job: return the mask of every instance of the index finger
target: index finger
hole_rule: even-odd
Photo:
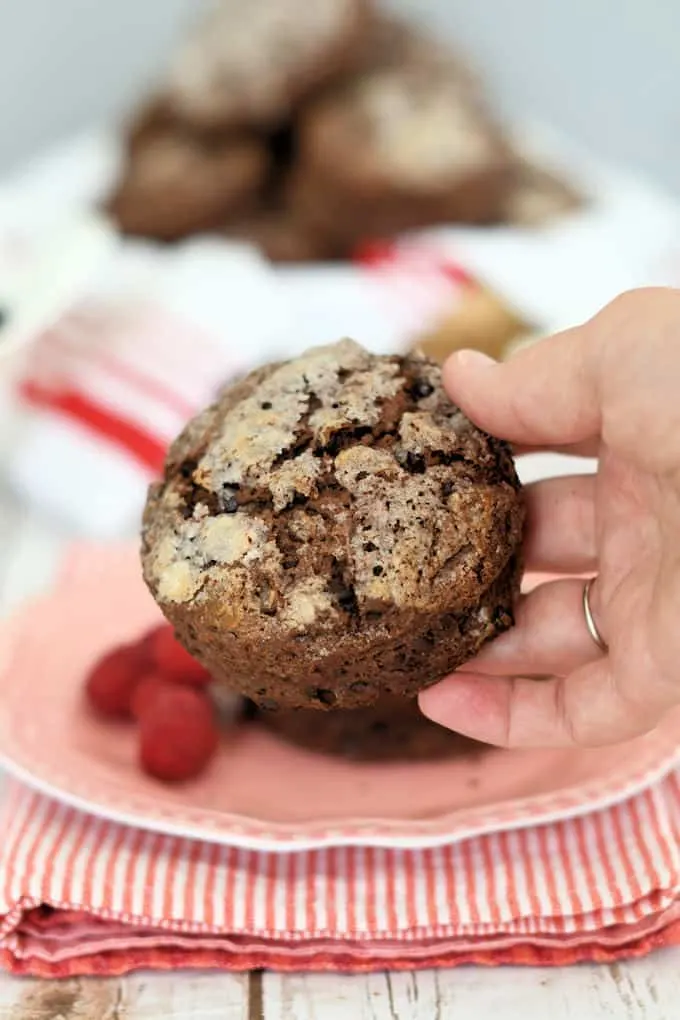
[[[597,359],[588,328],[584,326],[568,330],[522,349],[507,361],[498,363],[477,351],[458,351],[449,358],[443,369],[444,383],[451,398],[475,424],[494,435],[521,446],[530,448],[583,444],[599,434],[601,424]]]

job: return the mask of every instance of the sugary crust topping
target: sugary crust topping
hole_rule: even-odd
[[[189,424],[169,453],[165,480],[152,490],[145,516],[144,561],[146,579],[161,605],[193,606],[259,634],[347,628],[359,621],[404,609],[423,612],[471,608],[508,562],[520,539],[522,519],[517,479],[507,447],[477,430],[443,393],[439,366],[417,356],[400,357],[373,356],[352,341],[314,349],[290,362],[260,369],[224,392],[218,403]]]
[[[350,340],[345,340],[333,346],[317,348],[293,362],[281,365],[259,384],[252,394],[227,411],[220,424],[219,431],[199,464],[196,477],[200,483],[216,491],[223,485],[266,482],[278,457],[293,446],[300,426],[306,421],[322,443],[335,431],[358,421],[366,425],[374,425],[380,418],[380,408],[375,398],[393,396],[401,386],[397,364],[377,365],[375,371],[367,372],[372,363],[369,355]],[[301,470],[306,479],[309,474],[308,458],[302,462]],[[345,383],[339,379],[343,372],[353,373]]]

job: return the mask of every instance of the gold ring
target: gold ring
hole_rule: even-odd
[[[583,589],[583,607],[586,625],[590,636],[601,651],[604,653],[608,653],[608,645],[601,635],[595,622],[590,603],[590,592],[593,584],[596,578],[594,577],[587,580]]]

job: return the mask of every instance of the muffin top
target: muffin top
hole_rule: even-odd
[[[508,161],[506,142],[487,105],[483,88],[468,67],[435,40],[400,22],[388,20],[378,24],[365,71],[309,102],[300,119],[299,138],[300,160],[313,166],[324,165],[358,181],[378,175],[391,185],[418,190],[445,187],[475,173]],[[351,159],[343,159],[337,167],[338,152],[351,153]]]
[[[145,513],[143,547],[144,574],[155,599],[175,617],[183,605],[211,613],[217,626],[264,640],[311,633],[323,638],[368,627],[388,614],[454,612],[474,607],[511,559],[521,540],[523,513],[519,484],[507,445],[479,431],[443,393],[440,366],[418,355],[374,356],[349,339],[329,346],[316,348],[293,360],[261,368],[224,390],[217,403],[192,420],[170,449],[163,480],[152,487]]]
[[[298,0],[216,0],[181,47],[169,71],[166,89],[171,104],[177,112],[198,123],[214,123],[244,120],[265,121],[287,111],[287,93],[296,77],[304,78],[312,72],[323,81],[326,75],[324,67],[327,57],[339,44],[351,50],[355,45],[365,17],[366,0],[318,0],[305,4]]]

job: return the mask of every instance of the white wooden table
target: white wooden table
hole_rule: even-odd
[[[0,974],[0,1020],[286,1020],[530,1020],[598,1020],[602,1018],[641,1018],[645,1020],[675,1020],[680,1017],[680,952],[666,951],[632,963],[544,970],[520,968],[487,969],[465,968],[449,971],[367,976],[247,974],[235,975],[178,972],[170,974],[139,973],[119,979],[46,982],[16,979]],[[34,518],[0,491],[0,612],[4,613],[49,583],[64,546],[66,537]]]

